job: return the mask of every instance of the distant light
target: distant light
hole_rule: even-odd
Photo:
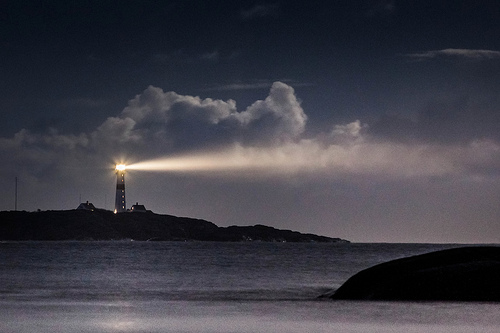
[[[116,165],[116,170],[120,171],[124,171],[126,168],[127,167],[123,164],[120,164]]]

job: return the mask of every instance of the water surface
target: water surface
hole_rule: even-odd
[[[497,332],[500,325],[500,306],[495,303],[414,302],[364,302],[319,300],[317,296],[340,285],[357,271],[388,260],[458,246],[430,244],[331,244],[165,242],[0,242],[0,332],[282,332]]]

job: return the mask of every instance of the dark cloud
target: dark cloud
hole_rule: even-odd
[[[500,51],[490,50],[461,49],[456,49],[448,48],[450,49],[435,50],[418,53],[406,54],[406,56],[415,60],[420,60],[422,61],[437,58],[445,58],[447,57],[460,58],[472,60],[478,60],[500,59]]]
[[[249,83],[239,82],[222,85],[211,87],[204,89],[206,91],[225,91],[246,90],[250,90],[269,89],[269,88],[272,84],[272,82],[266,81],[257,81],[259,82],[255,82]]]
[[[475,140],[489,140],[500,141],[500,113],[496,108],[497,103],[490,104],[467,97],[444,99],[428,102],[413,119],[408,118],[398,115],[382,115],[370,128],[370,134],[385,139],[398,142],[423,142],[443,144],[467,144]]]
[[[274,15],[276,14],[278,9],[279,9],[279,5],[275,3],[271,3],[273,4],[259,4],[249,8],[241,10],[240,14],[242,19],[245,20],[249,20],[266,17],[269,16]]]
[[[260,90],[264,89],[267,90],[271,87],[274,82],[267,80],[257,80],[253,82],[236,82],[225,84],[220,84],[210,87],[203,89],[205,91],[228,91],[251,90]],[[310,87],[315,85],[313,83],[303,82],[299,82],[291,80],[284,79],[278,81],[285,83],[294,87]]]
[[[383,139],[396,142],[412,142],[417,141],[419,134],[417,122],[408,118],[403,117],[399,115],[395,115],[383,114],[370,126],[369,133],[377,137],[383,138]]]
[[[367,10],[365,11],[365,15],[369,17],[380,16],[386,16],[394,14],[396,11],[396,5],[394,0],[382,0],[375,4],[376,5],[371,4],[371,7]]]

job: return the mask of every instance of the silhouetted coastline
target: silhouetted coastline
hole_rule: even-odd
[[[152,212],[130,213],[122,213],[116,214],[106,210],[96,209],[92,211],[82,210],[43,211],[36,212],[16,211],[0,211],[0,240],[7,240],[26,241],[30,240],[43,241],[76,240],[121,240],[154,241],[227,241],[233,242],[244,241],[285,242],[349,242],[343,239],[302,233],[289,230],[282,230],[262,225],[220,227],[211,222],[199,219],[157,214]]]

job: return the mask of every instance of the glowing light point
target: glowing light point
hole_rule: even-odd
[[[123,164],[117,164],[115,168],[117,176],[116,192],[115,203],[115,208],[114,212],[117,213],[126,212],[125,188],[125,178],[124,180],[126,166]]]

